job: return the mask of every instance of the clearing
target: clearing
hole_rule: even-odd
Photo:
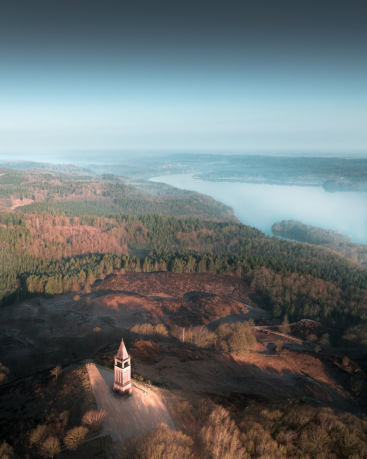
[[[171,429],[176,429],[171,416],[158,394],[151,390],[145,391],[135,386],[131,397],[124,398],[112,392],[114,376],[112,371],[98,367],[94,364],[89,364],[87,367],[92,387],[97,403],[99,409],[104,409],[107,413],[107,418],[104,425],[104,434],[110,434],[115,442],[125,441],[130,438],[136,436],[142,436],[151,430],[158,424],[162,422],[166,423]]]

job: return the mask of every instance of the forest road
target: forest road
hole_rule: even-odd
[[[153,429],[157,425],[162,422],[167,424],[173,430],[175,430],[174,422],[167,408],[164,404],[162,400],[155,392],[150,390],[145,392],[137,387],[133,387],[133,392],[130,397],[124,398],[112,392],[114,377],[114,373],[93,364],[88,364],[87,368],[98,409],[107,411],[107,416],[104,426],[103,434],[111,435],[114,442],[118,442],[125,441],[134,436],[142,436]]]

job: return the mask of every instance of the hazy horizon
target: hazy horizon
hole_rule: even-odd
[[[215,155],[226,155],[247,156],[251,155],[318,158],[367,159],[367,151],[364,150],[360,151],[345,152],[337,151],[297,151],[293,150],[275,151],[259,151],[253,150],[244,152],[242,151],[231,150],[215,151],[210,149],[200,150],[180,150],[169,149],[165,150],[129,150],[125,151],[117,150],[94,150],[96,151],[84,150],[76,151],[70,150],[35,152],[0,152],[0,166],[5,163],[26,161],[64,165],[78,165],[82,166],[103,164],[122,165],[126,162],[133,162],[134,159],[142,157],[161,158],[172,155],[198,155],[202,154]]]

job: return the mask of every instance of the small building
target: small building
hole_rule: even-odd
[[[127,352],[123,339],[122,340],[119,349],[115,358],[114,371],[114,380],[113,391],[118,394],[122,396],[127,396],[132,393],[131,374],[131,361],[130,357]]]

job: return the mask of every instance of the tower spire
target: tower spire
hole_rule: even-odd
[[[129,356],[126,349],[123,339],[122,338],[121,343],[119,349],[117,353],[116,358],[120,360],[124,360],[128,358]]]
[[[115,358],[114,373],[114,382],[113,391],[120,395],[125,396],[132,394],[131,375],[131,360],[124,343],[123,338]]]

